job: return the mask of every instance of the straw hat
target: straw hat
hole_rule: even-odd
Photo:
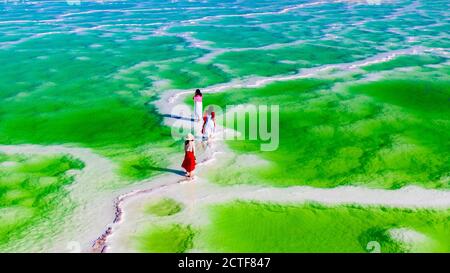
[[[192,141],[196,140],[195,139],[195,138],[190,132],[185,138],[185,140]]]

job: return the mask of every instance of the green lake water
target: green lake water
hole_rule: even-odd
[[[445,0],[413,0],[383,1],[379,4],[309,0],[255,1],[107,1],[102,2],[82,1],[80,5],[70,5],[64,1],[6,1],[0,2],[0,145],[30,144],[59,145],[89,148],[114,162],[119,180],[110,187],[116,190],[162,173],[162,169],[168,166],[170,157],[181,152],[181,140],[172,138],[170,128],[162,125],[163,118],[152,104],[163,92],[174,89],[192,90],[249,78],[293,75],[304,69],[362,61],[394,51],[411,50],[406,54],[386,61],[371,63],[351,72],[306,79],[278,82],[256,88],[236,88],[231,85],[224,93],[205,95],[205,104],[276,104],[280,106],[280,146],[273,152],[259,152],[260,141],[227,141],[233,152],[254,154],[269,162],[269,167],[244,170],[231,167],[226,173],[213,169],[203,175],[220,184],[249,183],[276,186],[308,185],[318,187],[353,185],[394,190],[409,185],[445,190],[449,189],[450,159],[450,99],[448,22],[450,3]],[[7,251],[14,241],[27,240],[26,231],[39,222],[65,221],[77,205],[66,201],[58,209],[55,202],[68,194],[66,186],[74,182],[67,170],[82,169],[83,163],[66,155],[50,157],[0,154],[0,162],[17,162],[0,164],[0,251]],[[191,245],[194,232],[189,226],[176,225],[161,229],[157,232],[175,234],[174,244],[157,250],[186,251]],[[229,243],[222,246],[224,251],[241,251],[270,250],[270,243],[259,248],[244,244],[233,247],[234,233],[230,232]],[[273,251],[324,250],[313,244],[297,247],[288,244]],[[297,216],[314,211],[316,207],[290,208],[288,214]],[[152,236],[140,248],[143,252],[153,248]],[[414,226],[421,212],[404,220]],[[367,217],[372,211],[359,209],[356,217]],[[358,225],[354,228],[362,235],[370,227]],[[274,226],[260,232],[274,229],[284,220],[274,218]],[[448,244],[441,244],[434,250],[448,251]],[[361,251],[360,245],[354,244],[348,250]],[[372,214],[382,218],[382,214],[376,211]],[[31,240],[44,240],[38,235]],[[223,208],[224,218],[229,212]],[[325,250],[339,251],[336,247]],[[444,233],[439,231],[436,240]]]

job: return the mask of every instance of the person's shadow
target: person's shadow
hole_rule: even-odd
[[[167,118],[171,118],[181,120],[191,121],[191,122],[195,121],[195,119],[191,117],[185,117],[177,115],[167,114],[158,114],[161,116]],[[148,107],[152,107],[151,104],[152,101],[148,101],[143,104]]]
[[[160,115],[163,117],[176,119],[181,120],[191,121],[192,122],[196,120],[194,118],[190,118],[177,115],[165,114]]]
[[[171,173],[176,174],[182,176],[186,175],[185,174],[185,172],[181,170],[167,168],[155,167],[149,167],[149,169],[156,171]]]

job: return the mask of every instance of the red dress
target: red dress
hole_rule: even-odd
[[[195,169],[196,161],[195,161],[196,159],[193,151],[186,151],[185,154],[184,160],[181,166],[188,172],[190,172],[194,170]]]

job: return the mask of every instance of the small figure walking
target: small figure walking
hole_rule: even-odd
[[[200,90],[201,89],[196,89],[195,94],[193,98],[194,102],[194,120],[198,122],[200,122],[202,117],[203,110],[202,109],[202,94]]]
[[[212,107],[210,107],[203,118],[204,123],[203,124],[202,130],[203,138],[202,136],[204,142],[210,140],[215,132],[216,124],[215,117],[215,113]]]
[[[184,145],[185,155],[183,162],[181,166],[186,170],[186,177],[191,178],[195,175],[193,172],[195,168],[196,164],[195,149],[195,139],[193,135],[189,133],[186,137]]]

